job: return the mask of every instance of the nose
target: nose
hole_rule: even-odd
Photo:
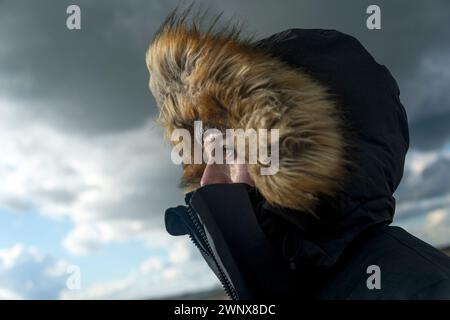
[[[231,183],[230,175],[229,166],[225,164],[207,164],[205,168],[201,179],[200,184],[202,186],[210,184],[227,183]]]

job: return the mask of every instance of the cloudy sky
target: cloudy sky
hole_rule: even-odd
[[[2,0],[0,8],[0,298],[150,298],[215,287],[218,283],[187,238],[172,238],[165,233],[163,223],[164,208],[182,203],[182,193],[177,187],[180,169],[170,162],[170,148],[162,139],[161,131],[154,122],[156,111],[154,100],[147,88],[148,76],[143,58],[150,39],[166,15],[179,2],[150,0],[118,1],[22,1]],[[450,29],[446,27],[450,17],[450,2],[376,1],[381,8],[382,30],[367,30],[366,25],[366,8],[372,1],[259,1],[203,1],[213,13],[223,11],[224,19],[233,18],[244,22],[247,31],[261,38],[288,28],[325,28],[336,29],[356,36],[378,61],[389,68],[398,82],[410,122],[411,142],[404,179],[396,195],[398,203],[396,223],[437,246],[450,244]],[[81,31],[69,31],[66,27],[66,7],[74,3],[81,7]],[[79,266],[81,273],[81,290],[69,290],[66,285],[69,265]]]

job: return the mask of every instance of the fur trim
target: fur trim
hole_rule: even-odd
[[[270,204],[302,211],[312,212],[320,195],[334,196],[340,187],[346,171],[345,148],[341,120],[337,107],[323,86],[299,69],[294,69],[270,54],[252,47],[250,40],[239,38],[240,31],[234,27],[216,32],[209,31],[201,32],[197,23],[187,24],[186,13],[179,16],[174,11],[166,20],[156,34],[146,54],[146,61],[150,74],[150,88],[160,109],[159,121],[166,129],[166,133],[169,137],[174,128],[191,128],[194,121],[199,119],[213,127],[268,129],[276,128],[280,129],[279,170],[275,175],[260,175],[260,165],[247,165],[250,174],[260,192]],[[199,187],[202,165],[185,165],[183,179],[187,191]]]

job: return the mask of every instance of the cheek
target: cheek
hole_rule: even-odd
[[[248,172],[245,164],[233,164],[228,166],[230,166],[230,180],[234,183],[246,183],[252,186],[254,186],[254,182]]]

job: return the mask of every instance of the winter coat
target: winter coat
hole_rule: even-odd
[[[189,129],[194,120],[201,119],[211,127],[228,128],[280,128],[280,165],[278,174],[266,176],[258,175],[261,164],[248,165],[248,170],[255,183],[254,187],[244,184],[216,184],[199,187],[199,181],[204,165],[184,164],[182,180],[186,189],[186,206],[167,209],[165,217],[167,231],[173,235],[189,235],[230,296],[235,299],[280,298],[333,299],[450,299],[450,258],[401,228],[390,226],[395,212],[394,192],[402,179],[405,157],[409,144],[407,117],[399,98],[399,87],[387,68],[376,61],[354,37],[332,30],[289,29],[258,41],[242,39],[232,32],[221,36],[201,32],[169,21],[156,35],[147,53],[147,64],[151,75],[150,87],[160,109],[160,120],[169,135],[176,128],[183,127]]]

